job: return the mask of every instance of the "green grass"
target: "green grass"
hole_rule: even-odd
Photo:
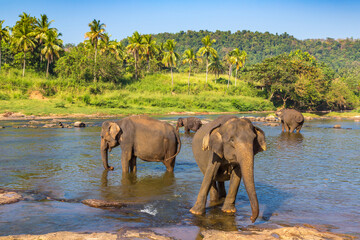
[[[59,115],[76,114],[109,114],[113,115],[124,114],[139,114],[143,113],[154,114],[163,114],[173,112],[228,112],[251,111],[270,111],[275,109],[272,103],[260,97],[261,93],[244,82],[238,80],[236,89],[232,83],[228,90],[226,83],[214,83],[214,75],[209,75],[207,85],[205,81],[205,74],[193,74],[190,79],[190,90],[188,95],[188,73],[174,73],[174,86],[171,87],[171,74],[157,74],[149,75],[138,81],[132,81],[129,77],[125,78],[123,84],[107,83],[92,83],[80,82],[70,79],[51,78],[47,79],[31,71],[27,72],[25,78],[21,77],[21,72],[17,70],[12,70],[8,72],[0,74],[0,113],[7,112],[20,112],[27,115],[48,115],[55,114]],[[41,100],[29,99],[30,94],[34,91],[39,91],[47,99]],[[222,79],[228,79],[223,74]]]

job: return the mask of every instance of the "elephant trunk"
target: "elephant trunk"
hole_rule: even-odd
[[[254,177],[254,155],[252,151],[242,151],[241,156],[242,156],[240,162],[241,172],[246,190],[250,201],[252,212],[251,220],[253,224],[255,222],[259,214],[259,206],[256,192],[255,188]]]
[[[101,138],[101,155],[103,163],[104,168],[107,170],[111,170],[115,169],[113,167],[108,165],[108,151],[109,147],[105,139],[103,138]]]

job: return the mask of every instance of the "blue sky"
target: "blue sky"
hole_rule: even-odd
[[[50,19],[55,20],[53,24],[63,34],[62,38],[65,43],[78,43],[84,40],[84,33],[89,30],[88,23],[94,19],[98,19],[107,26],[106,30],[115,39],[119,40],[131,35],[134,31],[138,31],[142,34],[168,32],[172,33],[190,30],[205,30],[214,31],[219,30],[228,31],[247,30],[280,34],[286,32],[299,39],[318,38],[352,38],[360,39],[360,1],[343,0],[339,1],[327,0],[286,0],[250,0],[244,1],[222,0],[164,1],[160,0],[156,1],[134,0],[136,1],[94,0],[0,0],[0,19],[5,20],[5,25],[12,26],[19,19],[18,15],[24,12],[37,17],[41,14],[47,14]]]

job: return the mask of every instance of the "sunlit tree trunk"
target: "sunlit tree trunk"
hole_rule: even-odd
[[[236,88],[237,81],[237,77],[238,69],[236,68],[235,81],[235,86]]]
[[[190,92],[190,82],[191,68],[191,64],[189,64],[189,71],[188,84],[188,96]]]
[[[172,91],[173,89],[173,83],[174,85],[173,80],[173,76],[172,65],[171,67],[171,71],[172,85]]]
[[[207,83],[208,69],[208,56],[206,59],[206,83]]]
[[[229,68],[229,77],[228,81],[227,88],[229,88],[230,79],[232,70],[232,65],[230,65]]]
[[[94,82],[97,82],[97,78],[96,67],[97,53],[97,44],[95,44],[95,51],[94,66]]]
[[[22,75],[24,78],[25,74],[25,69],[26,57],[26,53],[24,52],[23,66],[23,73]]]
[[[47,64],[46,77],[47,78],[48,78],[49,68],[49,64],[50,62],[48,58]]]

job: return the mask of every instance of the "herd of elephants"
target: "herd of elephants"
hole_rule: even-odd
[[[232,115],[221,116],[210,122],[203,125],[200,119],[195,117],[179,118],[175,128],[168,123],[143,115],[127,117],[116,121],[106,121],[102,124],[101,137],[101,154],[104,168],[108,170],[115,169],[108,165],[108,154],[115,146],[120,146],[122,151],[121,162],[123,175],[129,172],[136,172],[136,158],[151,162],[162,162],[171,173],[174,169],[175,159],[181,148],[181,143],[179,135],[179,128],[184,126],[186,134],[191,130],[195,132],[192,142],[192,149],[194,157],[204,177],[195,204],[189,211],[194,214],[204,214],[208,194],[210,191],[210,202],[215,203],[223,202],[222,211],[229,213],[235,212],[235,200],[242,177],[250,201],[252,213],[251,221],[255,222],[259,213],[259,208],[254,181],[254,156],[259,152],[266,150],[265,134],[261,129],[253,125],[250,120]],[[293,109],[283,109],[276,112],[282,123],[282,131],[293,133],[300,131],[305,119],[301,113]],[[230,180],[229,188],[226,194],[224,182]]]

